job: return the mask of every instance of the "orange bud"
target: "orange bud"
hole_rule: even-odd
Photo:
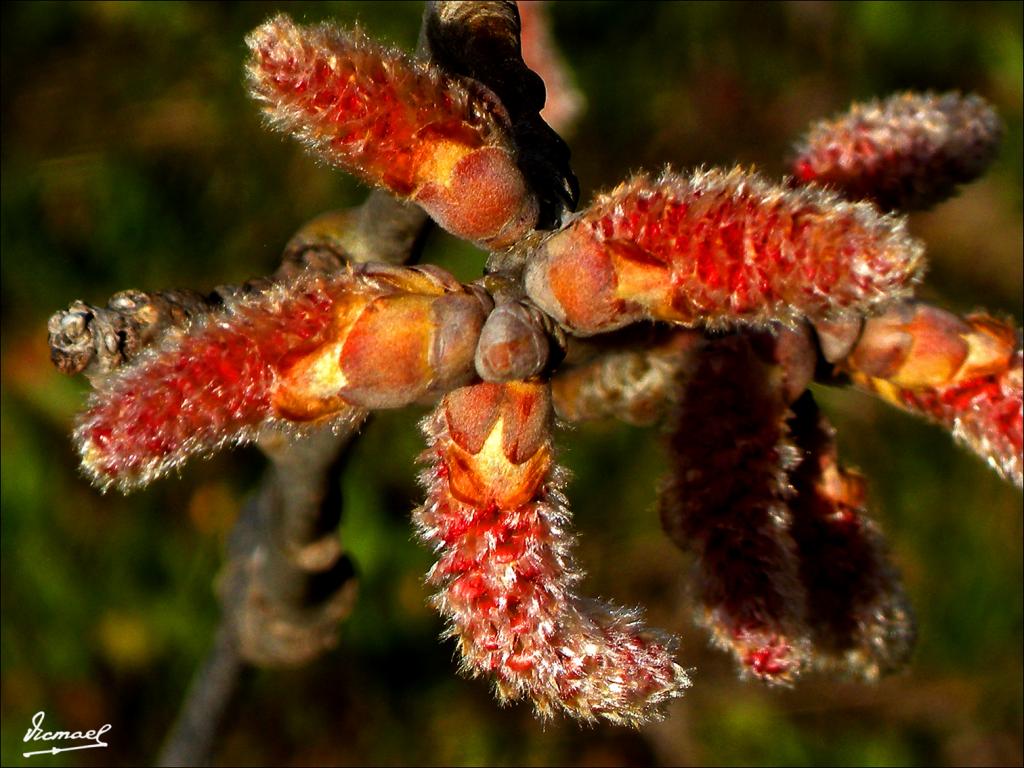
[[[904,408],[922,414],[950,429],[958,439],[984,458],[1001,474],[1021,486],[1024,463],[1024,404],[1020,333],[1011,324],[980,314],[959,317],[921,302],[898,304],[879,317],[866,319],[862,334],[847,357],[840,364],[859,385]]]
[[[528,379],[540,373],[548,363],[550,352],[550,342],[541,322],[533,312],[518,301],[499,305],[488,317],[481,333],[475,358],[477,372],[486,381],[507,381]]]

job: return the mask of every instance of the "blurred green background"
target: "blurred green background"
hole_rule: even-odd
[[[128,497],[97,493],[78,475],[68,433],[86,392],[85,381],[60,377],[48,362],[45,319],[77,297],[98,304],[120,288],[210,287],[270,272],[286,239],[303,221],[324,210],[358,202],[366,191],[308,158],[295,143],[265,131],[242,86],[243,36],[279,8],[270,4],[4,4],[2,14],[2,635],[2,763],[23,764],[21,739],[34,711],[46,710],[48,725],[72,729],[111,723],[110,748],[60,755],[52,764],[134,764],[152,762],[218,620],[212,585],[233,519],[264,465],[251,448],[229,452]],[[731,665],[689,621],[685,559],[660,533],[653,504],[662,461],[657,433],[615,425],[580,426],[562,435],[563,457],[576,476],[571,489],[589,593],[648,607],[651,621],[682,636],[681,663],[694,669],[695,688],[662,722],[637,732],[557,721],[541,726],[525,705],[499,709],[484,683],[456,677],[452,642],[439,643],[440,621],[425,605],[429,553],[414,541],[407,518],[419,495],[413,477],[421,410],[382,414],[367,430],[344,479],[344,539],[361,572],[360,598],[335,651],[306,669],[257,673],[220,745],[222,764],[568,764],[1021,765],[1022,759],[1022,496],[939,432],[858,393],[820,392],[820,399],[839,428],[843,456],[871,477],[875,514],[887,533],[917,610],[921,641],[908,671],[874,687],[811,676],[789,691],[738,682]],[[977,91],[996,104],[1009,129],[998,163],[986,178],[910,226],[928,242],[931,266],[924,294],[960,311],[979,307],[1022,316],[1022,4],[661,4],[555,3],[555,31],[588,105],[570,141],[585,198],[640,168],[741,163],[781,176],[789,145],[811,120],[843,110],[849,102],[908,88]],[[412,48],[421,10],[418,3],[333,3],[287,7],[298,20],[359,19],[372,34]],[[436,232],[425,256],[468,279],[480,273],[481,253]]]

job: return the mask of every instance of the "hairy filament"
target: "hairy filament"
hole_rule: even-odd
[[[738,169],[728,172],[712,169],[685,177],[668,171],[655,181],[642,174],[600,197],[572,223],[545,240],[527,266],[526,284],[529,297],[570,331],[582,335],[601,333],[645,319],[718,327],[742,322],[763,326],[774,320],[793,324],[803,316],[825,320],[874,311],[879,306],[908,294],[923,268],[923,246],[907,234],[903,219],[880,215],[871,204],[843,202],[833,194],[816,188],[787,190]]]
[[[435,547],[440,557],[427,578],[440,589],[433,602],[450,623],[449,633],[458,639],[464,670],[473,676],[492,675],[501,702],[529,698],[543,718],[560,711],[587,721],[598,719],[635,726],[660,716],[660,706],[690,686],[685,672],[672,661],[673,639],[642,626],[639,614],[576,596],[575,589],[582,576],[571,556],[570,514],[562,492],[566,472],[555,466],[550,438],[551,406],[547,386],[514,381],[506,384],[483,383],[449,393],[423,426],[430,446],[423,458],[430,463],[420,478],[427,491],[427,502],[413,514],[422,539]]]
[[[883,315],[865,321],[863,331],[841,366],[851,374],[855,383],[908,410],[923,415],[949,429],[957,439],[988,462],[1002,476],[1021,486],[1024,455],[1024,373],[1022,369],[1021,332],[1009,323],[979,313],[962,318],[924,303],[908,302],[893,307]]]
[[[289,17],[280,14],[249,34],[247,41],[252,53],[248,66],[251,94],[262,103],[271,125],[300,139],[315,155],[371,184],[418,203],[444,228],[460,237],[497,249],[514,243],[535,226],[539,206],[516,163],[516,151],[504,109],[493,94],[475,81],[452,78],[429,64],[374,43],[358,31],[348,31],[326,24],[310,27],[295,25]]]
[[[327,419],[357,419],[365,408],[399,407],[473,378],[473,353],[490,300],[464,288],[440,269],[366,265],[333,275],[307,272],[262,291],[230,300],[222,311],[197,321],[185,336],[164,341],[99,383],[74,433],[85,473],[102,488],[117,483],[124,491],[148,483],[198,453],[210,453],[227,444],[249,442],[271,423],[300,424]]]
[[[986,101],[976,95],[903,93],[864,104],[854,104],[847,113],[814,125],[798,146],[792,172],[801,183],[814,182],[832,187],[848,198],[872,200],[885,210],[911,210],[927,208],[951,196],[959,185],[973,180],[982,174],[995,156],[1004,129],[995,111]]]

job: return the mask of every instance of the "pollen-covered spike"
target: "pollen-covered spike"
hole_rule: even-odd
[[[923,266],[923,246],[907,234],[904,219],[880,215],[871,204],[842,202],[835,194],[817,188],[783,189],[750,172],[697,171],[688,178],[668,171],[655,181],[642,174],[600,198],[568,226],[545,240],[527,266],[526,285],[530,298],[571,332],[581,335],[601,333],[646,319],[720,327],[742,322],[763,327],[775,320],[792,324],[804,316],[828,321],[876,310],[880,305],[908,295]]]
[[[559,370],[552,379],[552,394],[556,414],[565,421],[576,422],[609,418],[616,418],[631,424],[644,426],[659,423],[666,415],[682,390],[684,380],[692,374],[704,339],[704,334],[689,330],[675,330],[669,337],[645,349],[626,349],[609,351],[578,365]]]
[[[798,145],[792,167],[796,179],[803,183],[814,182],[832,187],[848,198],[872,200],[885,210],[915,210],[927,208],[951,196],[959,185],[972,181],[984,172],[994,157],[1003,132],[1002,124],[992,106],[976,95],[903,93],[864,104],[854,104],[846,114],[815,124]]]
[[[252,54],[247,68],[252,96],[262,102],[273,127],[296,136],[316,155],[370,183],[420,204],[439,225],[456,235],[495,249],[510,245],[534,228],[539,206],[516,163],[516,154],[504,110],[493,94],[475,82],[447,76],[426,63],[374,43],[358,31],[347,31],[326,24],[312,27],[297,26],[286,15],[279,15],[252,32],[247,39]]]
[[[786,475],[800,459],[787,434],[788,401],[785,370],[758,353],[748,335],[734,335],[707,342],[683,390],[669,436],[671,470],[661,494],[660,512],[665,531],[679,547],[695,553],[696,595],[702,609],[698,619],[710,629],[715,644],[734,653],[742,672],[772,683],[790,683],[807,663],[811,644],[804,614],[805,593],[799,577],[796,548],[790,535],[788,504],[792,492]]]
[[[1000,475],[1021,487],[1024,464],[1024,373],[1022,369],[1021,331],[1009,323],[980,313],[961,317],[917,301],[896,305],[880,316],[868,319],[850,354],[840,363],[857,384],[906,409],[922,415],[950,430],[958,440],[987,461]]]
[[[800,559],[800,576],[807,593],[807,621],[813,632],[815,666],[840,670],[871,679],[900,668],[907,660],[914,646],[915,632],[913,617],[898,573],[890,562],[883,538],[875,525],[865,514],[865,484],[862,477],[838,464],[833,428],[819,412],[809,391],[794,404],[790,427],[791,438],[804,456],[800,464],[789,476],[796,494],[790,503],[792,521],[791,531]]]
[[[154,480],[197,453],[210,453],[227,444],[251,441],[269,423],[308,423],[316,420],[357,418],[364,408],[398,407],[469,381],[473,376],[473,352],[488,307],[486,299],[464,288],[441,270],[366,265],[335,275],[312,272],[228,302],[222,311],[195,323],[188,333],[154,348],[117,371],[98,386],[74,433],[85,473],[100,487],[116,484],[126,491]]]
[[[601,719],[634,726],[659,717],[662,704],[680,695],[690,684],[684,671],[671,660],[675,640],[641,625],[639,614],[578,597],[574,591],[582,576],[571,558],[570,513],[561,491],[567,474],[555,465],[550,437],[551,403],[547,386],[514,381],[506,384],[486,383],[460,389],[447,395],[423,425],[429,444],[421,480],[427,491],[427,502],[413,514],[422,538],[440,554],[427,579],[440,589],[433,602],[450,623],[449,634],[457,638],[465,671],[474,676],[492,675],[501,701],[531,699],[541,717],[561,712],[583,720]]]

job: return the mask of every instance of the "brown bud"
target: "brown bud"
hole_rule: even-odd
[[[490,315],[484,325],[476,352],[475,361],[476,370],[483,380],[497,382],[529,378],[538,374],[546,367],[549,359],[550,348],[547,334],[536,311],[532,311],[519,302],[501,304]]]

